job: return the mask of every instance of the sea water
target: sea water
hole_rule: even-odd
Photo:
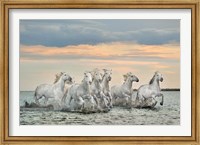
[[[135,109],[137,108],[128,109],[120,107],[115,107],[111,109],[108,113],[94,113],[90,114],[74,113],[58,111],[30,111],[20,110],[20,125],[71,125],[69,124],[78,125],[180,125],[180,91],[161,91],[164,95],[164,105],[160,106],[159,102],[161,101],[161,98],[159,99],[157,104],[154,109]],[[20,91],[20,106],[24,105],[25,101],[29,103],[34,102],[34,91]],[[40,101],[43,103],[43,100]]]

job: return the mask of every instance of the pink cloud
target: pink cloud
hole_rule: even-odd
[[[46,56],[66,56],[66,57],[70,55],[74,56],[95,57],[103,58],[116,57],[153,57],[171,59],[179,59],[180,57],[180,46],[176,44],[155,45],[143,45],[135,43],[125,42],[114,42],[112,43],[103,43],[95,45],[74,45],[62,47],[47,47],[39,45],[29,46],[22,45],[20,48],[20,52],[23,53],[31,55]]]

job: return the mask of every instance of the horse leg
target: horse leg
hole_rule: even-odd
[[[98,108],[99,104],[97,97],[95,96],[97,95],[93,95],[93,97],[97,105]]]
[[[80,111],[83,112],[85,107],[85,103],[83,103],[80,108]]]
[[[108,102],[107,97],[103,92],[101,97],[103,100],[104,105],[106,109],[109,109],[107,101],[108,103],[109,101]]]
[[[37,105],[40,105],[39,99],[43,98],[42,97],[42,96],[35,95],[35,101]]]
[[[126,98],[124,104],[125,102],[125,107],[127,105],[128,107],[129,103],[129,100],[130,96],[128,94],[124,93],[122,93],[123,97],[125,97]]]
[[[112,101],[112,97],[110,92],[108,93],[109,101],[109,105],[112,109],[113,108]]]
[[[112,103],[111,101],[112,106],[115,105],[116,97],[116,96],[115,92],[112,88],[110,94],[111,99]]]
[[[156,95],[156,97],[162,97],[162,99],[160,103],[160,105],[163,105],[164,101],[164,95],[162,93],[158,93],[160,94]]]
[[[48,97],[44,96],[45,98],[44,105],[47,105],[48,99]]]
[[[163,105],[164,101],[164,96],[165,95],[161,94],[162,100],[160,103],[160,105]]]
[[[156,106],[157,102],[154,97],[152,97],[152,101],[153,103],[151,107],[152,108],[154,108]],[[153,101],[154,99],[154,103]]]
[[[137,94],[135,102],[135,107],[138,108],[142,108],[144,103],[144,97],[139,94]]]

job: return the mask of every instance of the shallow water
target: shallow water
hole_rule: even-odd
[[[157,104],[154,109],[135,109],[137,108],[127,109],[118,107],[114,107],[110,112],[106,113],[97,113],[89,114],[75,113],[56,111],[20,111],[20,125],[76,125],[180,125],[180,91],[163,91],[164,97],[165,95],[164,101],[164,105],[162,106],[159,105],[159,99]],[[29,103],[34,102],[33,98],[34,92],[26,92],[22,91],[20,94],[20,106],[23,106],[25,100]]]

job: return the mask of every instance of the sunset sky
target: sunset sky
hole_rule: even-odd
[[[140,82],[133,84],[133,88],[137,88],[142,85],[148,83],[155,71],[159,71],[163,74],[164,80],[161,84],[161,88],[180,88],[180,20],[152,20],[110,19],[102,19],[97,20],[93,19],[89,20],[83,19],[72,20],[20,20],[20,90],[35,90],[37,85],[47,83],[52,84],[55,78],[55,74],[61,72],[67,72],[74,78],[77,83],[81,82],[84,72],[92,70],[96,68],[103,69],[112,69],[113,71],[111,86],[115,84],[121,84],[123,81],[123,73],[131,72],[140,78]]]

